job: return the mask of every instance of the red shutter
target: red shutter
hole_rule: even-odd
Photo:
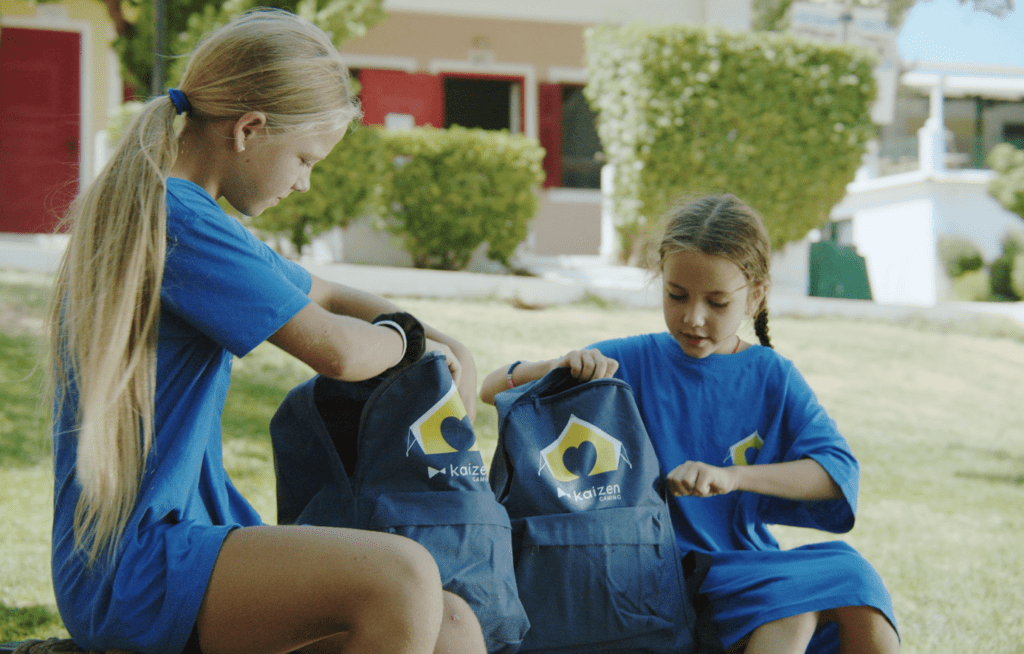
[[[359,76],[361,87],[361,101],[364,114],[363,120],[364,124],[383,125],[388,113],[408,114],[414,116],[416,126],[429,125],[437,127],[444,127],[444,103],[440,76],[421,73],[416,74],[393,70],[361,69]]]
[[[78,191],[80,146],[80,94],[79,65],[81,39],[79,33],[3,27],[0,51],[0,193],[0,232],[43,233],[50,232]]]
[[[558,84],[538,84],[539,141],[546,151],[543,163],[546,176],[543,186],[548,187],[557,187],[561,185],[561,151],[562,129],[562,87]]]

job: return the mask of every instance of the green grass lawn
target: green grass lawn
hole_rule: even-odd
[[[951,324],[870,322],[847,319],[772,319],[772,339],[780,353],[795,361],[845,434],[862,465],[859,516],[853,531],[840,537],[858,548],[878,569],[892,592],[903,638],[903,652],[914,654],[977,652],[994,654],[1024,651],[1024,439],[1024,327],[998,319]],[[63,634],[49,584],[48,537],[52,492],[38,393],[41,381],[36,366],[38,315],[45,290],[33,276],[0,275],[0,317],[16,306],[27,306],[28,320],[0,322],[0,562],[0,641]],[[475,354],[480,376],[514,359],[547,358],[603,338],[662,329],[660,311],[623,310],[594,303],[525,311],[500,302],[466,302],[402,299],[400,305],[464,341]],[[237,363],[225,420],[225,462],[234,481],[269,522],[275,517],[272,460],[267,423],[286,391],[310,375],[309,369],[266,344]],[[479,404],[475,429],[486,453],[493,452],[497,433],[494,408]],[[775,528],[785,546],[838,537],[808,530]]]

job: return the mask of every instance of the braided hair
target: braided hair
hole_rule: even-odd
[[[659,263],[663,264],[668,255],[685,251],[722,257],[736,265],[751,285],[768,287],[770,283],[770,243],[761,215],[731,193],[704,197],[678,206],[667,213],[667,225],[659,247]],[[764,292],[753,314],[755,332],[762,346],[772,347],[768,331],[767,292]]]

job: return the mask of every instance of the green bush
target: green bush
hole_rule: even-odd
[[[1024,152],[1007,143],[1001,143],[993,148],[987,159],[988,166],[998,174],[989,185],[989,193],[1008,210],[1024,218]]]
[[[598,115],[598,132],[615,174],[613,198],[617,219],[636,234],[650,232],[655,219],[681,195],[725,191],[735,193],[763,213],[774,248],[803,237],[811,229],[823,223],[859,167],[865,143],[877,133],[869,112],[875,94],[874,55],[863,49],[821,44],[786,36],[757,33],[730,33],[710,27],[630,25],[594,27],[586,31],[586,61],[590,78],[585,93]]]
[[[448,129],[426,127],[404,130],[386,130],[382,132],[387,149],[396,161],[389,187],[385,191],[390,216],[388,230],[400,237],[416,266],[452,270],[464,269],[475,249],[486,241],[488,258],[508,265],[510,256],[527,235],[527,223],[534,217],[538,201],[535,190],[543,180],[541,162],[545,152],[535,139],[500,131],[455,127]]]
[[[963,273],[953,279],[952,293],[954,300],[965,301],[985,301],[989,299],[990,291],[990,278],[987,269],[982,268]]]
[[[253,219],[253,226],[272,233],[287,233],[298,251],[314,236],[336,226],[343,227],[368,214],[380,214],[385,210],[384,197],[393,169],[393,165],[386,149],[386,142],[379,127],[356,126],[341,140],[328,157],[314,166],[310,179],[310,192],[293,193],[278,205]]]
[[[997,300],[1012,301],[1021,300],[1024,296],[1015,289],[1014,276],[1021,274],[1016,271],[1019,255],[1024,254],[1024,234],[1014,231],[1009,231],[1002,240],[1003,254],[990,265],[990,287],[993,298]]]
[[[980,251],[974,242],[963,236],[944,236],[939,238],[938,247],[939,257],[948,275],[952,278],[956,278],[968,272],[978,270],[985,265]]]
[[[1024,253],[1018,253],[1013,260],[1010,278],[1010,283],[1011,289],[1018,298],[1024,299]]]

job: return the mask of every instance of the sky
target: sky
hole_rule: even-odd
[[[957,63],[1014,66],[1024,67],[1024,0],[1017,0],[1013,11],[1002,19],[987,13],[974,10],[971,3],[963,6],[956,0],[925,0],[916,4],[908,15],[899,37],[899,54],[904,61],[921,60]]]

